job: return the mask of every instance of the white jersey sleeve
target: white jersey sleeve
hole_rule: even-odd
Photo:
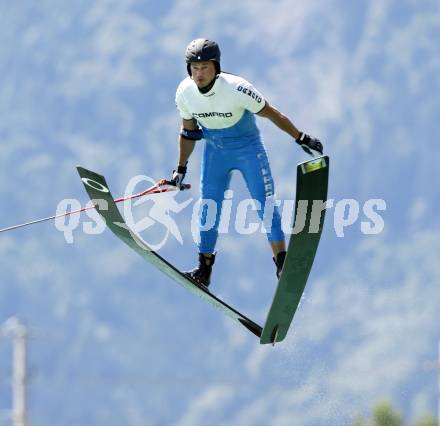
[[[184,84],[180,84],[177,89],[176,91],[175,102],[178,110],[182,119],[189,120],[190,120],[194,117],[193,116],[189,111],[186,105],[185,99],[183,94],[182,85]]]
[[[261,111],[265,106],[266,102],[262,94],[250,83],[242,77],[236,86],[236,97],[241,107],[253,113],[257,113]]]

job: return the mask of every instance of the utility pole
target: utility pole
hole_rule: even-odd
[[[13,421],[14,426],[27,426],[27,340],[29,336],[27,327],[16,318],[12,317],[7,320],[3,327],[3,333],[13,338],[13,373],[12,386],[13,404],[11,416]]]

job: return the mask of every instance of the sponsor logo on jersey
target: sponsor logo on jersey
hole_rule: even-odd
[[[244,93],[242,94],[246,94],[252,98],[258,103],[260,103],[262,102],[262,98],[256,94],[256,93],[251,90],[240,85],[237,88],[238,91]]]
[[[194,118],[209,118],[214,117],[225,118],[229,118],[233,116],[233,113],[231,112],[225,112],[227,113],[219,112],[207,112],[205,113],[193,113]]]

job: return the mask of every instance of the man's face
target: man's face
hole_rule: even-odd
[[[202,88],[208,85],[215,77],[216,73],[216,69],[214,63],[211,61],[205,61],[203,62],[194,62],[190,64],[191,69],[192,77],[198,87]]]

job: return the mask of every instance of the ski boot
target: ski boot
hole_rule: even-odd
[[[184,273],[186,276],[200,284],[205,285],[203,286],[208,287],[210,283],[210,279],[212,271],[212,267],[215,261],[215,253],[209,257],[202,253],[199,253],[199,266],[193,270]]]
[[[282,251],[278,253],[276,257],[272,257],[277,269],[276,272],[276,273],[278,280],[280,277],[281,273],[284,263],[286,255],[286,251]]]

